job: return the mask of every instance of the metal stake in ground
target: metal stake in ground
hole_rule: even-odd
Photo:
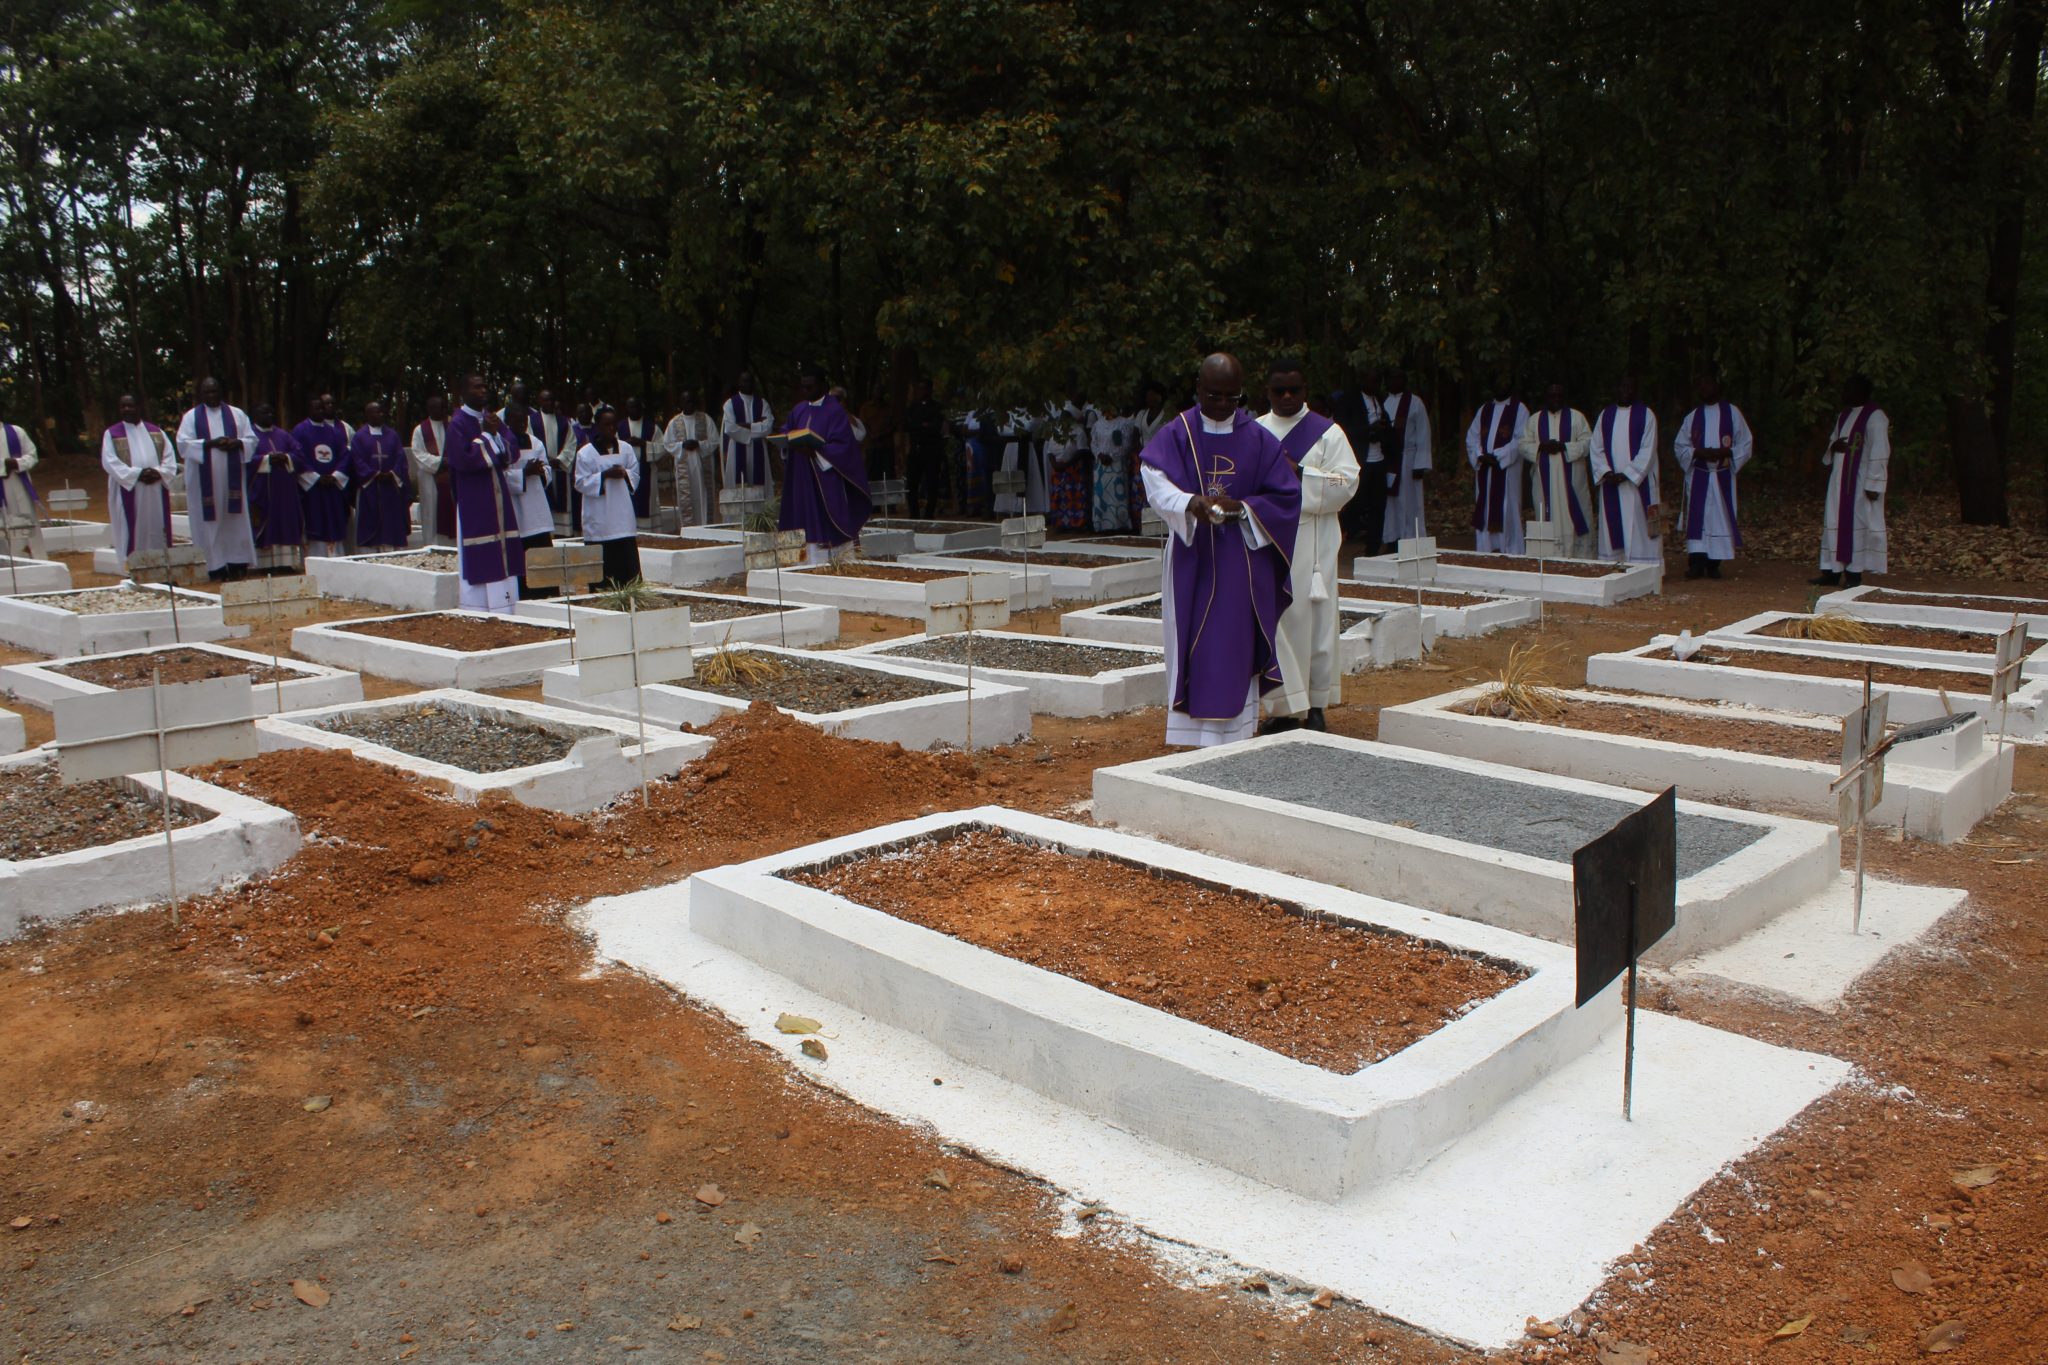
[[[251,683],[247,674],[165,686],[156,667],[148,691],[124,689],[61,699],[54,704],[59,780],[68,785],[156,770],[159,777],[173,925],[180,922],[168,777],[169,769],[258,756]]]
[[[1028,608],[1030,604],[1029,581],[1031,549],[1043,547],[1046,541],[1046,523],[1043,515],[1034,514],[1005,519],[1001,524],[1002,545],[1006,550],[1021,551],[1025,585],[1024,599]]]
[[[639,731],[639,765],[644,806],[650,801],[646,763],[644,686],[680,680],[693,675],[691,615],[687,606],[642,613],[629,606],[623,615],[592,615],[576,628],[578,644],[575,664],[580,692],[586,697],[633,688]]]
[[[1838,794],[1838,824],[1846,830],[1854,826],[1856,853],[1852,892],[1852,935],[1860,932],[1865,879],[1865,838],[1869,811],[1881,802],[1885,755],[1892,746],[1885,738],[1889,693],[1872,694],[1873,666],[1867,666],[1861,706],[1844,718],[1840,774],[1830,788]]]
[[[963,576],[934,580],[926,583],[926,637],[966,632],[966,748],[971,757],[973,750],[972,722],[974,701],[973,682],[975,632],[1000,628],[1010,621],[1010,579],[1005,573],[971,573]]]
[[[318,584],[307,575],[297,574],[224,582],[221,589],[223,622],[229,625],[255,625],[260,608],[260,618],[270,631],[276,713],[284,713],[280,641],[277,626],[280,619],[301,619],[314,613],[319,603]]]
[[[602,548],[595,546],[580,545],[543,547],[528,551],[526,556],[527,582],[530,587],[556,587],[562,596],[565,613],[565,623],[571,631],[572,663],[577,659],[573,601],[577,594],[588,591],[602,576]]]
[[[1418,536],[1398,541],[1395,559],[1397,582],[1412,579],[1416,587],[1416,602],[1419,618],[1424,610],[1424,585],[1434,583],[1438,564],[1438,552],[1434,538],[1420,535],[1418,530]]]
[[[1623,1119],[1631,1120],[1638,957],[1668,933],[1675,921],[1675,787],[1667,790],[1573,854],[1577,973],[1576,1005],[1583,1008],[1619,976],[1626,974],[1623,1100]]]
[[[793,565],[803,557],[805,546],[802,530],[791,529],[768,532],[744,531],[743,536],[744,567],[750,572],[762,568],[773,568],[775,576],[775,594],[778,604],[785,606],[780,575],[784,564]],[[776,613],[781,645],[786,648],[786,609]]]
[[[204,551],[194,545],[178,545],[156,550],[139,551],[128,558],[128,571],[136,583],[144,582],[143,574],[150,570],[162,570],[162,584],[170,601],[174,642],[183,643],[178,612],[178,586],[175,580],[178,570],[205,564]]]

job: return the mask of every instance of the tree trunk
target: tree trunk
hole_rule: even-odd
[[[2007,510],[2004,457],[1984,402],[1974,396],[1950,395],[1947,405],[1952,467],[1957,482],[1961,520],[1968,525],[2007,525]]]

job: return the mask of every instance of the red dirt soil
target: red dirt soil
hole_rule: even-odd
[[[431,614],[340,623],[341,630],[462,652],[477,652],[527,644],[565,641],[569,634],[568,629],[512,620],[499,616],[485,618],[445,614]]]

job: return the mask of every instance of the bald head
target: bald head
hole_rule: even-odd
[[[1228,421],[1238,409],[1243,389],[1243,368],[1234,356],[1219,352],[1205,358],[1197,373],[1197,400],[1204,417],[1212,421]]]

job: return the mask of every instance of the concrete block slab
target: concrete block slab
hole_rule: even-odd
[[[1816,601],[1816,612],[1847,614],[1865,619],[1956,628],[1975,628],[2002,631],[2010,628],[2015,616],[2029,624],[2031,636],[2048,637],[2048,598],[2033,598],[1904,591],[1867,584],[1827,593]]]
[[[1426,626],[1435,636],[1461,638],[1485,636],[1494,630],[1534,622],[1541,617],[1542,602],[1534,596],[1507,596],[1440,587],[1427,589],[1424,596],[1449,597],[1454,601],[1427,601],[1420,607]],[[1415,605],[1414,589],[1355,580],[1339,580],[1340,599],[1368,608],[1384,605]]]
[[[86,553],[111,544],[111,531],[108,523],[83,520],[64,519],[43,525],[42,532],[45,549],[51,554]]]
[[[701,544],[668,546],[659,543],[660,538],[645,536],[639,537],[639,550],[643,577],[650,583],[678,586],[691,586],[737,575],[744,571],[744,550],[742,542],[698,534],[701,528],[686,528],[674,539]]]
[[[57,702],[65,698],[105,693],[110,688],[64,672],[67,665],[118,658],[144,658],[150,654],[191,650],[215,656],[241,666],[271,670],[272,657],[213,643],[195,643],[72,657],[0,667],[0,693],[41,709],[55,710]],[[278,658],[275,667],[291,675],[278,683],[265,682],[251,687],[255,713],[261,715],[315,706],[343,704],[362,700],[361,675],[287,657]]]
[[[1605,607],[1661,591],[1662,565],[1566,560],[1550,561],[1558,566],[1558,572],[1537,572],[1502,566],[1515,557],[1449,550],[1440,552],[1433,586],[1476,589],[1509,595],[1539,597],[1546,601]],[[1352,577],[1369,583],[1387,584],[1407,581],[1394,553],[1355,558]],[[1607,572],[1588,577],[1569,571],[1603,567]]]
[[[0,707],[0,755],[14,754],[26,747],[26,729],[24,719],[14,711]]]
[[[172,643],[195,643],[247,637],[249,627],[224,625],[218,597],[186,588],[175,588],[177,602],[175,623],[167,591],[161,584],[131,584],[81,589],[68,593],[0,597],[0,642],[56,658],[108,652]],[[96,596],[139,591],[163,602],[165,606],[113,611],[79,611],[70,599],[88,594]]]
[[[840,633],[837,607],[797,604],[780,611],[773,600],[732,595],[678,591],[664,593],[661,607],[693,607],[692,645],[709,649],[732,643],[763,642],[801,648],[834,643]],[[559,598],[520,601],[514,611],[521,618],[567,624],[571,613]],[[572,614],[579,619],[587,612],[606,610],[577,597]],[[717,604],[719,610],[704,613],[705,604]],[[740,615],[724,616],[725,609],[745,611]]]
[[[838,574],[822,567],[749,570],[746,583],[747,596],[779,600],[833,606],[842,610],[923,620],[926,614],[925,580],[902,580]],[[1022,574],[1011,574],[1013,611],[1050,603],[1049,580],[1036,570],[1026,579]],[[906,569],[951,570],[954,565],[904,564]],[[963,575],[969,571],[964,566],[958,571]]]
[[[1161,570],[1159,559],[1151,557],[1104,556],[1116,562],[1089,566],[1049,563],[1039,559],[1040,551],[1033,551],[1028,565],[1021,559],[985,557],[992,552],[968,550],[904,556],[902,563],[977,572],[998,572],[1045,577],[1052,600],[1115,601],[1159,586]],[[1048,544],[1042,553],[1060,554],[1086,553]]]
[[[0,554],[0,596],[15,596],[70,590],[72,582],[68,566],[56,561]]]
[[[1020,640],[1057,650],[1064,643],[1073,648],[1113,650],[1126,657],[1125,665],[1082,675],[992,667],[977,662],[972,676],[1020,688],[1026,692],[1032,713],[1069,717],[1106,716],[1164,704],[1164,665],[1160,648],[1094,643],[1064,642],[1055,637],[1005,631],[982,631],[939,637],[944,640],[959,640],[970,634],[978,641]],[[849,657],[869,657],[908,663],[920,669],[964,679],[967,673],[966,664],[920,656],[913,652],[931,643],[928,636],[920,634],[859,647],[846,652]]]
[[[998,523],[960,520],[893,518],[875,518],[866,523],[863,533],[863,546],[867,532],[909,532],[913,539],[913,551],[922,553],[981,548],[998,548],[1002,542],[1001,528]]]
[[[1982,628],[1950,623],[1937,629],[1972,633],[1982,648],[1958,649],[1935,646],[1792,638],[1764,633],[1781,622],[1811,619],[1807,613],[1766,611],[1708,631],[1703,638],[1768,649],[1792,649],[1805,654],[1828,654],[1909,665],[1934,664],[1989,670],[1994,660],[1998,634],[2008,627]],[[2030,630],[2030,643],[2034,645],[2022,666],[2022,677],[2048,677],[2048,638],[2038,637]]]
[[[409,566],[396,561],[434,552],[428,548],[403,551],[338,557],[307,556],[303,570],[314,580],[323,597],[372,602],[405,611],[421,612],[454,609],[460,604],[460,574],[454,567],[444,571]],[[448,558],[453,562],[454,552],[447,551]]]
[[[571,660],[571,631],[547,622],[524,620],[520,623],[548,633],[555,638],[485,650],[459,651],[346,629],[357,622],[318,623],[293,629],[292,650],[299,655],[330,666],[410,682],[425,687],[457,687],[472,690],[523,685],[538,680],[543,670]],[[487,613],[459,610],[450,612],[412,613],[406,615],[464,617],[483,620],[503,620]],[[395,617],[362,618],[368,620],[399,620]]]

